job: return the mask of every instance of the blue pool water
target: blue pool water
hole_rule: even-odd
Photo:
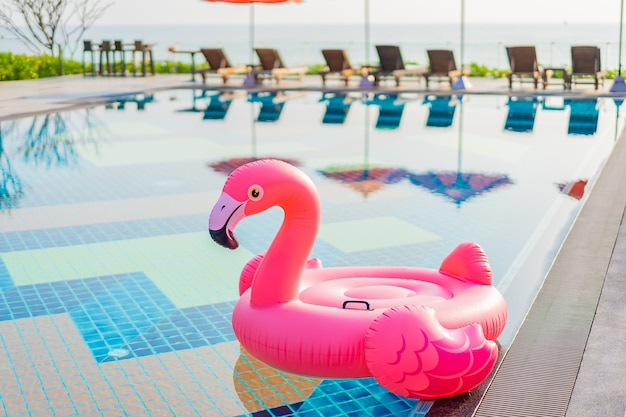
[[[288,92],[277,95],[187,90],[120,97],[103,106],[6,122],[0,125],[0,399],[0,415],[187,415],[424,416],[432,403],[401,398],[387,392],[373,380],[324,380],[291,375],[269,368],[241,350],[229,325],[241,268],[254,254],[265,251],[283,216],[277,209],[243,221],[237,229],[240,248],[230,252],[213,243],[206,230],[208,215],[229,172],[244,161],[268,156],[288,160],[310,175],[322,200],[322,222],[313,254],[327,265],[401,265],[435,267],[460,241],[478,241],[490,259],[496,287],[504,294],[510,309],[509,323],[498,341],[504,349],[510,344],[559,248],[613,146],[623,122],[612,99],[565,99],[555,96],[516,97],[472,95],[461,97],[413,95],[340,97],[318,93]]]

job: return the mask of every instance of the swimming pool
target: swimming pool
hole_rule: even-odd
[[[325,265],[418,265],[435,268],[460,241],[476,241],[485,249],[494,270],[494,283],[509,302],[510,320],[499,342],[505,348],[510,343],[569,228],[623,125],[612,99],[566,99],[556,96],[482,96],[391,95],[345,96],[292,92],[248,96],[241,92],[182,90],[120,97],[104,106],[2,123],[0,246],[0,398],[4,415],[293,415],[425,415],[430,403],[403,399],[388,393],[373,380],[324,380],[292,376],[273,370],[241,351],[230,326],[230,314],[237,296],[238,273],[249,258],[266,248],[282,218],[276,209],[241,224],[237,230],[241,248],[231,252],[214,245],[206,231],[207,217],[229,171],[250,158],[274,157],[289,160],[307,173],[318,187],[322,201],[322,224],[313,255],[322,259]]]

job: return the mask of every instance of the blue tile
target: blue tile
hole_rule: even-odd
[[[86,341],[98,337],[98,344],[91,342],[89,344],[96,360],[101,361],[106,359],[109,351],[126,345],[143,332],[152,327],[161,319],[174,310],[175,306],[159,291],[153,291],[154,298],[150,301],[154,309],[150,316],[146,316],[141,309],[134,307],[133,293],[143,293],[156,288],[155,284],[142,273],[116,275],[107,286],[93,285],[94,289],[102,290],[92,295],[90,299],[76,306],[68,312],[73,319]],[[88,322],[84,317],[89,317]]]
[[[407,415],[414,407],[417,401],[397,396],[391,393],[378,384],[372,377],[363,379],[329,380],[323,381],[303,404],[297,415],[302,416],[311,416],[315,415],[332,416],[367,416],[386,417]],[[393,403],[393,407],[388,406]]]
[[[67,227],[29,231],[3,233],[0,242],[0,252],[8,252],[84,244],[162,235],[197,231],[199,222],[205,223],[205,216],[198,214],[169,218],[166,223],[159,219],[143,219],[124,222],[110,223],[105,227],[99,224]],[[2,270],[0,266],[0,289],[2,289]]]

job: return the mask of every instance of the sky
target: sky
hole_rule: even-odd
[[[300,3],[255,4],[255,20],[265,24],[346,23],[364,23],[364,4],[369,1],[370,23],[459,22],[461,14],[461,0],[304,0]],[[465,0],[465,19],[466,23],[505,22],[619,22],[620,0],[595,0],[588,2],[569,0]],[[210,3],[200,0],[115,0],[102,18],[97,21],[97,25],[182,25],[237,24],[247,23],[249,16],[249,6],[229,3]],[[106,4],[108,0],[101,0],[101,4]]]

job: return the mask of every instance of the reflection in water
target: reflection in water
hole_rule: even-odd
[[[154,101],[154,94],[144,93],[137,94],[132,94],[116,96],[110,99],[105,106],[106,109],[110,109],[125,110],[127,103],[135,103],[137,106],[137,110],[142,111],[146,109],[146,104]]]
[[[420,174],[409,173],[408,177],[411,183],[428,189],[430,192],[444,196],[453,201],[458,207],[462,203],[473,197],[494,189],[513,183],[511,179],[505,174],[491,174],[468,172],[463,172],[462,167],[463,121],[463,102],[461,98],[458,105],[459,107],[459,125],[458,136],[457,171],[431,171]]]
[[[524,96],[522,97],[509,97],[507,104],[509,108],[504,128],[509,131],[527,133],[533,131],[537,108],[540,100],[534,96]]]
[[[429,105],[429,114],[426,122],[426,126],[431,127],[449,127],[452,125],[456,108],[456,100],[451,96],[426,96],[422,104]]]
[[[254,103],[260,103],[261,105],[257,118],[257,122],[275,122],[279,120],[286,101],[302,97],[307,93],[303,92],[288,94],[285,92],[280,91],[278,92],[262,92],[258,93],[254,92],[249,94],[248,101]]]
[[[284,413],[285,403],[290,404],[290,408],[296,408],[310,397],[323,380],[318,378],[305,377],[280,371],[267,365],[251,355],[241,346],[239,357],[234,367],[233,384],[241,402],[248,412],[253,413],[262,412],[258,415],[293,415]],[[275,410],[276,414],[264,410]]]
[[[413,184],[424,187],[434,193],[445,196],[459,206],[468,199],[499,187],[513,183],[507,175],[497,174],[466,173],[457,171],[447,171],[431,172],[433,171],[422,174],[408,174],[409,179]]]
[[[15,122],[8,125],[4,124],[0,124],[0,176],[0,211],[17,207],[17,203],[23,194],[23,187],[21,181],[13,169],[10,161],[4,150],[3,139],[9,132],[15,128]]]
[[[598,124],[599,111],[597,98],[571,98],[565,100],[565,104],[570,107],[570,116],[568,126],[568,134],[579,135],[594,135],[596,132]]]
[[[346,94],[334,93],[323,93],[320,102],[326,102],[326,110],[322,120],[322,124],[343,124],[345,121],[354,99]]]
[[[0,186],[0,207],[16,207],[17,202],[24,192],[24,188],[11,165],[10,158],[20,158],[22,162],[48,168],[55,167],[70,167],[78,164],[80,158],[74,147],[77,141],[95,141],[99,125],[94,119],[92,109],[86,109],[82,111],[76,111],[68,113],[58,113],[32,117],[24,130],[18,121],[12,122],[7,129],[6,124],[0,127],[0,169],[2,176],[2,182]],[[10,141],[18,144],[10,155],[6,150],[5,145]],[[74,123],[75,119],[79,119],[79,123]]]
[[[203,120],[223,120],[225,117],[229,109],[232,102],[233,98],[232,94],[228,93],[216,93],[218,94],[213,94],[203,97],[207,100],[207,105],[203,113]],[[194,101],[194,107],[195,105],[195,99]]]
[[[388,167],[368,167],[356,165],[354,166],[331,166],[324,170],[318,171],[324,176],[338,181],[359,192],[366,197],[371,193],[380,189],[386,185],[395,184],[407,177],[407,170]]]
[[[25,161],[33,161],[36,165],[42,164],[48,167],[53,166],[68,166],[77,163],[78,159],[78,155],[74,148],[74,141],[72,135],[73,130],[68,127],[68,123],[64,115],[58,113],[33,118],[30,126],[27,131],[24,143],[18,149]]]
[[[192,100],[192,107],[177,110],[177,112],[202,112],[203,110],[198,107],[198,102],[204,102],[206,96],[207,90],[198,90],[201,92],[198,94],[196,93],[196,89],[191,90]],[[174,101],[178,99],[175,93],[170,97],[170,101]]]
[[[251,157],[233,158],[218,161],[208,164],[211,168],[217,172],[222,173],[226,175],[230,175],[234,170],[243,165],[247,163],[255,161],[261,159],[278,159],[288,163],[295,166],[300,166],[301,162],[297,160],[293,159],[281,158],[271,156],[267,156],[262,158]]]
[[[389,184],[396,184],[406,177],[407,171],[399,168],[371,166],[369,159],[370,128],[369,107],[366,107],[365,111],[364,126],[364,159],[362,164],[331,166],[318,172],[324,176],[338,181],[346,185],[366,197],[371,193],[380,189]]]
[[[613,99],[616,109],[615,119],[614,136],[614,142],[616,142],[618,138],[619,125],[620,125],[619,121],[620,111],[621,106],[624,100],[615,98],[616,99]]]
[[[563,97],[555,96],[544,96],[541,105],[542,110],[558,111],[562,111],[566,109],[565,100]]]
[[[274,122],[278,121],[282,112],[285,102],[281,100],[277,100],[279,93],[251,93],[247,99],[251,102],[257,102],[261,104],[261,107],[258,114],[257,119],[258,122]]]
[[[582,199],[585,191],[585,187],[589,181],[586,179],[580,179],[576,181],[567,182],[563,183],[557,183],[556,185],[560,191],[562,193],[577,200]]]
[[[379,107],[379,115],[375,127],[378,129],[396,129],[399,127],[405,106],[405,100],[400,99],[398,94],[370,94],[365,97],[364,102],[367,105],[375,105]]]

